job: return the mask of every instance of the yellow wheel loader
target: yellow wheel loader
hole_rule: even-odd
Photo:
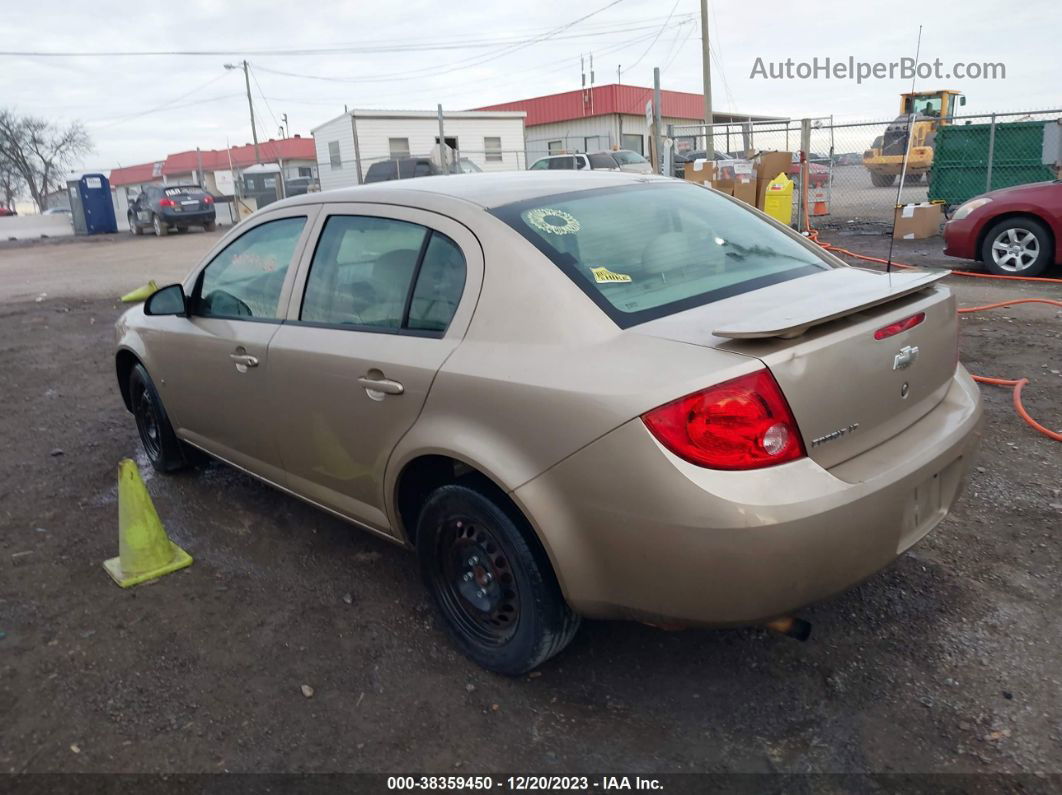
[[[901,93],[900,116],[887,126],[883,135],[876,138],[869,149],[864,152],[863,163],[869,172],[873,186],[884,187],[892,185],[902,169],[904,156],[908,148],[908,127],[913,126],[906,176],[908,182],[918,182],[924,175],[928,175],[933,159],[935,133],[938,126],[950,123],[957,107],[965,104],[965,97],[959,92],[950,89],[931,92]],[[910,126],[912,112],[915,122]]]

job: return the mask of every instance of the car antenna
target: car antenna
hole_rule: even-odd
[[[904,157],[902,163],[895,205],[897,210],[900,206],[902,191],[904,185],[914,127],[914,122],[916,114],[914,98],[915,83],[919,61],[921,39],[923,27],[920,23],[918,33],[912,78],[911,93],[911,109],[908,119]],[[894,216],[885,273],[891,273],[893,248],[895,239],[896,223],[896,213],[894,209]]]

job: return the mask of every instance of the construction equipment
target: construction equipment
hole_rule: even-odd
[[[863,164],[870,173],[872,184],[878,187],[891,186],[902,170],[905,153],[908,157],[906,181],[916,182],[929,173],[933,160],[935,135],[939,126],[949,124],[957,106],[965,105],[965,97],[959,92],[951,90],[928,91],[901,94],[900,116],[887,126],[883,135],[876,138],[870,148],[863,153]],[[908,126],[913,127],[911,141],[908,147]]]

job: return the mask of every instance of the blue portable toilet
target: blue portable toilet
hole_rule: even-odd
[[[88,235],[117,232],[117,226],[108,178],[102,174],[83,174],[79,179],[67,181],[67,186],[75,231],[75,235]]]

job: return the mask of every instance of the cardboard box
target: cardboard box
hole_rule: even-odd
[[[683,173],[684,179],[695,183],[702,184],[710,182],[714,179],[716,174],[714,161],[710,161],[705,159],[697,159],[684,165]]]
[[[756,206],[758,184],[756,180],[750,180],[746,181],[736,181],[733,185],[733,191],[732,195],[736,198],[752,206]]]
[[[774,151],[772,152],[760,152],[754,160],[754,164],[757,184],[755,206],[762,210],[764,206],[764,198],[767,185],[780,174],[784,173],[789,177],[789,168],[792,166],[792,152]]]
[[[925,202],[916,204],[908,204],[895,208],[893,239],[923,239],[935,236],[939,234],[942,221],[942,214],[941,205]]]

